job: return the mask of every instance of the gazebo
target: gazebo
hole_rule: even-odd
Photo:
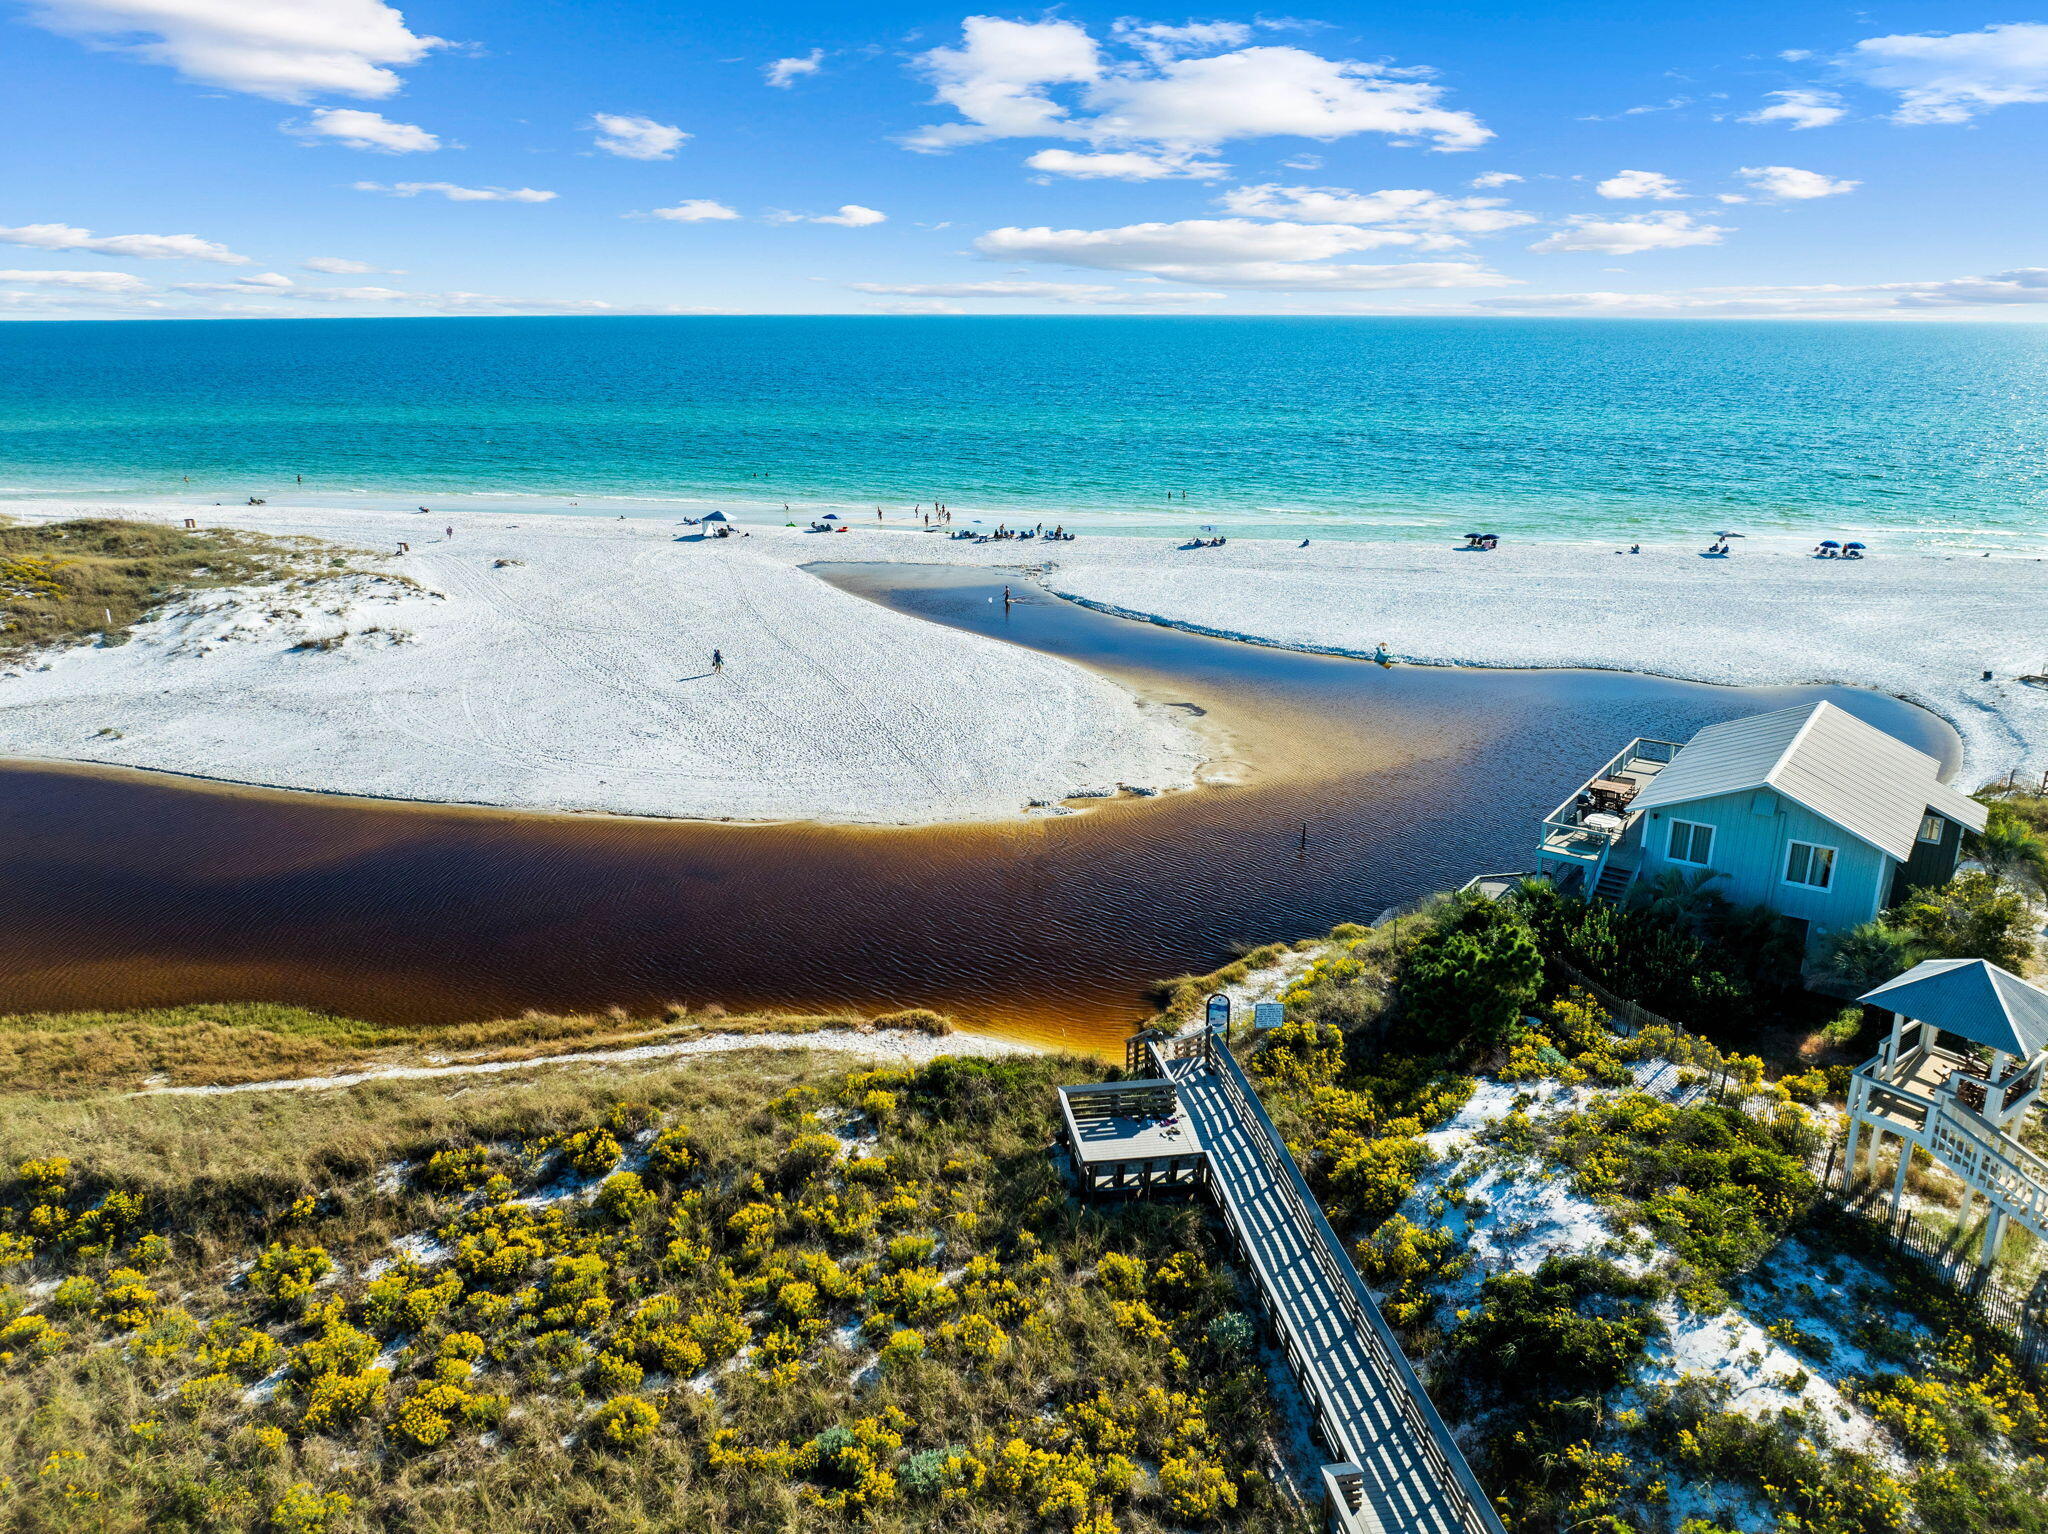
[[[1965,1184],[1961,1222],[1966,1226],[1979,1193],[1990,1202],[1981,1260],[1990,1263],[2011,1216],[2048,1240],[2048,1163],[2021,1144],[2014,1132],[2040,1096],[2048,1054],[2048,992],[1986,960],[1926,960],[1858,999],[1893,1013],[1893,1026],[1879,1054],[1859,1067],[1852,1078],[1843,1187],[1854,1185],[1862,1133],[1869,1130],[1872,1168],[1884,1136],[1896,1136],[1901,1149],[1891,1197],[1894,1217],[1901,1206],[1912,1148],[1919,1147]]]

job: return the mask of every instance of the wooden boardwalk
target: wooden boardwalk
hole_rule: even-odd
[[[1320,1435],[1340,1460],[1323,1471],[1332,1528],[1346,1534],[1503,1534],[1499,1519],[1351,1264],[1249,1081],[1225,1045],[1206,1033],[1142,1046],[1154,1071],[1174,1083],[1181,1107],[1207,1156],[1207,1186],[1248,1266],[1295,1375],[1317,1412]]]

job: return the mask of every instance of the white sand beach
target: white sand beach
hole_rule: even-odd
[[[767,551],[782,533],[702,541],[673,523],[581,517],[205,508],[204,523],[310,536],[378,553],[374,566],[417,585],[340,577],[314,592],[210,591],[142,626],[128,645],[76,649],[0,670],[0,756],[88,761],[291,789],[507,808],[758,821],[805,819],[885,824],[999,818],[1072,795],[1114,793],[1121,783],[1160,791],[1190,784],[1201,751],[1177,716],[1084,669],[1034,652],[902,616],[836,590]],[[33,514],[171,516],[163,507],[72,504]],[[332,650],[296,647],[348,633]]]
[[[1881,553],[1859,561],[1814,559],[1805,545],[1751,541],[1727,559],[1702,558],[1699,547],[1650,548],[1631,556],[1608,544],[1527,543],[1469,555],[1442,543],[1319,542],[1306,549],[1272,541],[1232,540],[1222,549],[1180,550],[1134,540],[1097,540],[1059,558],[1048,587],[1113,612],[1164,620],[1193,630],[1313,650],[1372,656],[1380,645],[1395,659],[1424,664],[1622,669],[1687,680],[1751,686],[1843,683],[1913,700],[1951,722],[1964,741],[1962,780],[1972,787],[2016,769],[2023,777],[2048,771],[2048,560]]]
[[[1833,562],[1758,541],[1719,561],[1680,547],[1617,555],[1608,544],[1533,543],[1468,555],[1439,542],[1233,540],[1222,549],[1181,549],[1166,540],[1090,535],[1071,543],[968,543],[901,527],[820,535],[749,522],[751,536],[699,541],[672,522],[513,511],[413,514],[384,511],[108,504],[83,500],[8,506],[14,516],[197,516],[205,523],[312,536],[375,552],[374,567],[418,586],[348,576],[310,602],[267,591],[212,592],[143,626],[129,645],[80,649],[0,672],[0,756],[105,763],[287,788],[497,807],[744,820],[803,819],[888,824],[1005,817],[1068,795],[1189,786],[1203,750],[1180,717],[1073,663],[891,612],[831,587],[798,567],[821,558],[1039,568],[1049,590],[1111,611],[1271,644],[1437,664],[1615,668],[1731,685],[1843,683],[1906,696],[1952,721],[1965,741],[1964,782],[2048,769],[2048,688],[2017,679],[2048,669],[2048,562],[1912,554]],[[331,650],[294,647],[348,631]]]

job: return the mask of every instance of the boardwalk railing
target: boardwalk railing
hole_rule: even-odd
[[[1501,1522],[1341,1245],[1247,1076],[1222,1041],[1206,1032],[1169,1039],[1146,1039],[1140,1046],[1158,1075],[1185,1078],[1192,1069],[1209,1074],[1279,1194],[1285,1216],[1300,1236],[1326,1292],[1360,1342],[1372,1376],[1358,1392],[1388,1402],[1405,1432],[1406,1447],[1426,1468],[1437,1495],[1430,1500],[1449,1507],[1459,1528],[1474,1534],[1502,1534]],[[1327,1444],[1352,1462],[1328,1467],[1324,1475],[1339,1529],[1350,1531],[1381,1527],[1376,1518],[1367,1523],[1364,1466],[1385,1460],[1365,1431],[1326,1390],[1311,1359],[1321,1351],[1316,1339],[1299,1335],[1277,1293],[1278,1281],[1259,1259],[1254,1232],[1236,1227],[1238,1202],[1227,1164],[1211,1159],[1209,1186],[1261,1289],[1295,1375],[1315,1407]]]

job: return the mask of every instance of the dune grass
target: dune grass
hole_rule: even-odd
[[[0,1383],[0,1523],[26,1534],[60,1530],[467,1531],[959,1530],[964,1534],[1310,1529],[1271,1474],[1279,1422],[1211,1222],[1197,1202],[1091,1211],[1068,1198],[1046,1149],[1053,1084],[1100,1075],[1098,1062],[1024,1057],[861,1072],[794,1050],[695,1058],[687,1066],[379,1085],[337,1094],[12,1103],[0,1123]]]
[[[590,1014],[525,1013],[521,1017],[427,1027],[380,1025],[287,1004],[240,1001],[121,1011],[90,1011],[0,1016],[0,1094],[76,1095],[164,1086],[225,1085],[315,1075],[334,1075],[390,1063],[416,1063],[427,1057],[460,1061],[516,1060],[554,1053],[680,1041],[709,1034],[800,1034],[835,1028],[913,1032],[943,1037],[954,1025],[945,1015],[922,1009],[882,1015],[761,1013],[731,1016],[716,1008],[693,1013],[676,1008],[658,1017],[635,1017],[621,1010]]]
[[[346,562],[344,552],[312,543],[223,529],[190,530],[113,518],[82,518],[60,523],[0,523],[0,656],[80,643],[97,635],[118,644],[135,624],[181,593],[281,578]]]

